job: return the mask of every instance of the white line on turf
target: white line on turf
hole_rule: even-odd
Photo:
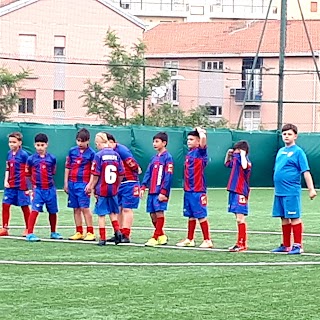
[[[279,266],[314,266],[320,265],[320,262],[305,262],[301,261],[291,262],[242,262],[236,263],[232,262],[228,263],[209,262],[205,263],[193,263],[189,262],[183,263],[157,262],[154,263],[150,262],[136,262],[132,263],[128,262],[67,262],[45,261],[28,261],[0,260],[0,264],[5,265],[32,265],[53,266],[51,265],[60,266],[102,266],[109,267],[113,266],[134,267],[156,267],[154,266],[163,267],[200,267],[198,266],[207,267],[245,267],[263,267],[272,266],[270,267]]]
[[[209,248],[189,247],[181,247],[166,245],[158,246],[153,248],[147,247],[145,248],[156,249],[165,249],[182,250],[203,251],[207,251],[212,253],[217,252],[229,252],[228,249]],[[77,244],[92,245],[97,245],[97,241],[76,241],[64,239],[60,240],[49,239],[41,238],[41,242],[67,243]],[[255,250],[247,250],[238,254],[275,254],[269,251]],[[145,245],[140,243],[131,243],[133,242],[125,244],[118,244],[117,246],[145,247]],[[1,239],[6,239],[21,240],[26,241],[24,237],[9,236],[5,236],[0,238]],[[301,255],[307,256],[320,257],[320,254],[316,253],[304,253]],[[286,255],[286,253],[276,253],[279,255]],[[113,243],[107,243],[107,245],[116,245]],[[236,254],[238,253],[229,253],[231,254]]]
[[[252,234],[256,234],[277,235],[282,235],[282,233],[280,232],[266,231],[254,231],[250,230],[246,233]],[[236,233],[239,231],[233,230],[215,229],[211,229],[210,232],[213,233]],[[183,228],[165,228],[166,231],[176,231],[187,232],[187,229]],[[154,230],[154,228],[152,227],[132,227],[132,229],[137,230]],[[308,233],[303,233],[303,236],[316,237],[320,237],[320,234]],[[59,229],[73,229],[76,227],[72,226],[59,226]],[[25,226],[10,226],[10,229],[25,229]],[[47,229],[51,227],[47,226],[37,226],[36,228],[43,229]],[[107,225],[107,229],[112,229],[112,227]],[[200,229],[196,229],[197,233],[202,231]]]

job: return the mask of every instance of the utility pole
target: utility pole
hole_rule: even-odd
[[[284,85],[284,70],[285,54],[286,46],[287,24],[287,0],[281,0],[281,14],[280,35],[280,39],[279,62],[279,72],[278,95],[278,108],[277,125],[277,129],[280,131],[282,127],[283,123],[283,101],[284,91],[283,93]]]
[[[142,124],[145,125],[145,120],[146,98],[146,68],[147,67],[143,66],[143,93],[142,110]]]

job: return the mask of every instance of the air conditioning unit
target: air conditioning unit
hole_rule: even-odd
[[[123,9],[130,9],[130,4],[128,3],[122,3],[121,6]]]
[[[236,90],[238,89],[234,88],[230,88],[230,96],[235,96],[236,94]]]

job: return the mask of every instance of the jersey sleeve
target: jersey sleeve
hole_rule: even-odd
[[[57,164],[56,157],[55,156],[51,156],[52,158],[52,174],[55,175],[56,174]]]
[[[152,159],[148,166],[146,172],[145,172],[143,180],[141,184],[141,190],[146,190],[144,189],[148,188],[150,181],[151,177],[152,163],[153,160]]]
[[[32,156],[29,156],[27,160],[26,167],[26,176],[29,177],[31,176],[32,168],[33,164],[33,160]]]
[[[71,169],[71,151],[69,151],[68,155],[67,155],[65,164],[65,168],[70,169]]]
[[[163,181],[162,181],[160,193],[166,196],[167,197],[169,197],[172,184],[173,175],[174,167],[173,160],[172,156],[168,156],[166,160],[164,174]]]
[[[123,176],[125,172],[123,162],[119,156],[118,161],[118,174],[119,176]]]
[[[99,176],[101,172],[101,164],[100,157],[96,154],[94,157],[94,159],[91,166],[91,174],[96,175],[94,176]]]
[[[201,157],[203,161],[205,166],[207,165],[208,161],[208,159],[207,146],[202,147],[204,148],[199,147],[198,150],[198,156],[200,159]]]
[[[302,150],[301,149],[298,155],[298,164],[300,172],[303,173],[310,170],[310,169],[306,155],[304,151]]]
[[[123,162],[125,162],[131,170],[138,170],[139,166],[139,165],[134,158],[130,150],[125,147],[121,147],[123,148],[119,149],[121,153],[120,155]]]

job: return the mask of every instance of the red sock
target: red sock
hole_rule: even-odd
[[[21,208],[23,212],[26,229],[28,226],[28,222],[30,214],[30,210],[29,206],[22,206]]]
[[[209,227],[208,221],[206,220],[202,222],[201,221],[200,225],[203,235],[203,239],[206,240],[210,240]]]
[[[39,212],[35,211],[31,211],[28,222],[28,234],[30,234],[34,232],[34,227],[36,223]]]
[[[302,234],[303,228],[302,223],[298,223],[300,224],[292,225],[292,227],[294,242],[296,244],[300,244],[301,246],[302,242]]]
[[[121,232],[126,238],[129,238],[130,237],[131,229],[129,228],[123,228]]]
[[[238,239],[237,244],[241,246],[246,246],[247,235],[246,230],[246,223],[241,223],[239,224],[238,225]]]
[[[155,228],[156,228],[156,225],[157,221],[152,219],[152,223]]]
[[[49,214],[49,221],[51,229],[51,232],[56,232],[57,219],[57,215],[55,214]]]
[[[94,231],[94,230],[92,226],[88,226],[87,229],[87,233],[92,233],[93,235]]]
[[[76,226],[76,232],[78,232],[82,234],[83,234],[83,227],[81,226]]]
[[[120,231],[120,228],[118,220],[114,220],[113,222],[112,220],[112,227],[113,225],[114,232]]]
[[[2,222],[3,228],[8,228],[10,216],[10,204],[4,203],[2,205]]]
[[[163,217],[157,217],[156,226],[156,230],[154,232],[153,238],[158,239],[159,236],[164,235],[163,226],[164,228],[165,218]]]
[[[188,221],[188,235],[187,237],[189,240],[193,240],[194,239],[194,235],[196,226],[196,220],[190,219]]]
[[[105,241],[106,239],[106,228],[99,228],[100,240]]]
[[[290,247],[291,245],[291,226],[292,228],[291,224],[285,224],[287,225],[282,225],[283,241],[283,245],[287,247]]]

